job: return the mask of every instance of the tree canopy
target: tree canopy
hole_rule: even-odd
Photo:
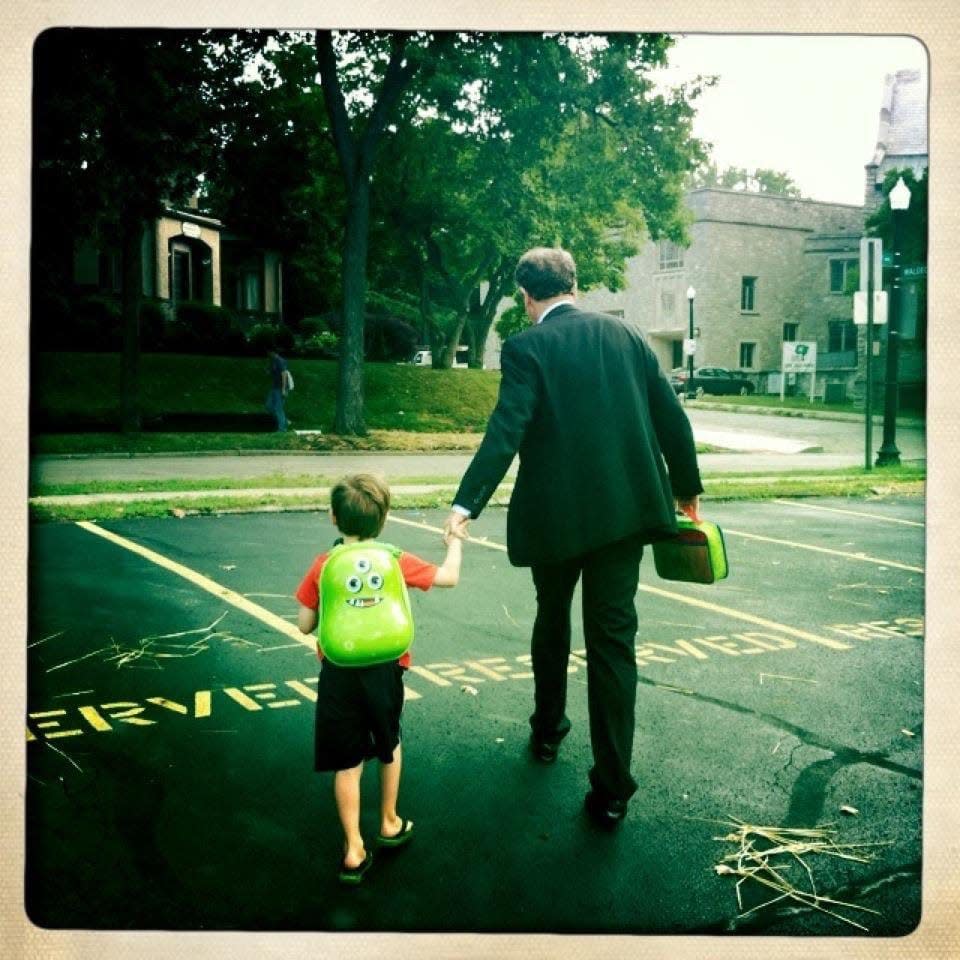
[[[138,297],[142,279],[135,273],[133,236],[168,203],[179,203],[202,182],[205,204],[235,230],[283,252],[295,310],[337,314],[340,372],[335,430],[362,434],[364,329],[369,307],[414,325],[431,347],[436,365],[449,365],[459,342],[466,342],[477,366],[498,305],[511,291],[513,266],[524,248],[560,244],[575,254],[582,286],[621,287],[626,263],[648,236],[684,242],[688,223],[683,197],[690,175],[707,160],[705,147],[690,132],[698,85],[663,91],[652,82],[652,72],[665,64],[672,40],[664,34],[511,33],[368,31],[142,31],[50,30],[37,44],[35,154],[36,222],[69,222],[72,234],[117,228],[125,239],[125,406],[135,423]],[[35,252],[35,277],[45,254],[42,242]]]
[[[730,166],[721,169],[711,160],[696,169],[690,181],[690,188],[714,187],[718,188],[770,194],[796,198],[802,198],[801,190],[788,173],[767,168],[749,168]]]

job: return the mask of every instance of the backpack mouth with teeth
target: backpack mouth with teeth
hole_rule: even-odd
[[[346,603],[351,606],[365,608],[374,606],[382,602],[383,597],[354,597],[346,600]]]

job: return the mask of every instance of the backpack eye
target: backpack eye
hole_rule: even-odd
[[[359,576],[353,575],[347,578],[345,585],[347,590],[352,593],[356,593],[360,591],[362,587],[362,581]]]
[[[368,577],[367,582],[369,586],[372,590],[380,590],[383,585],[383,577],[377,573],[373,573]]]
[[[368,572],[371,567],[371,563],[369,559],[365,557],[359,557],[355,563],[355,569],[362,574]]]

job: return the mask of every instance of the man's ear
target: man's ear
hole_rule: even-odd
[[[334,526],[337,526],[337,519],[332,507],[329,510],[329,516],[331,521]]]

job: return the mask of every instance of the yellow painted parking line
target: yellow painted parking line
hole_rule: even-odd
[[[720,605],[695,597],[641,584],[638,589],[642,591],[713,612],[735,619],[754,624],[830,648],[840,650],[852,649],[850,645],[764,618],[742,611]]]
[[[925,523],[860,511],[856,511],[785,499],[775,499],[771,502],[779,504],[800,507],[807,509],[829,512],[899,524],[924,528]]]
[[[78,526],[152,562],[157,565],[178,575],[211,594],[250,615],[285,635],[312,649],[316,649],[316,641],[314,637],[302,634],[297,627],[238,593],[177,562],[143,546],[90,522],[78,521]]]
[[[177,562],[143,546],[87,521],[77,521],[78,526],[142,557],[182,577],[195,585],[241,610],[312,650],[316,650],[316,637],[301,633],[297,627],[238,593]],[[404,691],[406,701],[420,699],[422,695],[406,687]]]
[[[764,542],[831,555],[847,559],[900,569],[923,574],[925,568],[906,564],[897,561],[869,556],[863,553],[854,553],[803,543],[734,530],[724,527],[723,531],[724,535],[731,535]]]
[[[720,614],[728,617],[779,631],[801,639],[837,650],[847,650],[852,648],[848,644],[792,627],[742,611],[705,601],[695,597],[641,584],[638,590]],[[422,522],[408,520],[390,515],[389,519],[402,524],[442,533],[442,529]],[[507,547],[484,538],[478,539],[471,538],[470,542],[506,553]]]

